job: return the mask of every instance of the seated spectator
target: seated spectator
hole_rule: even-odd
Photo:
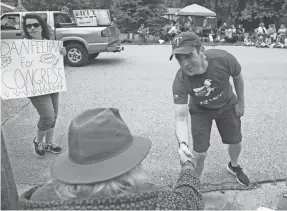
[[[190,22],[191,26],[194,26],[194,21],[192,17],[190,16],[188,16],[188,21]]]
[[[285,25],[283,24],[281,24],[280,29],[278,31],[278,35],[283,35],[287,36],[287,29]]]
[[[20,197],[21,203],[21,209],[49,209],[47,210],[55,209],[59,210],[66,209],[72,210],[79,209],[107,210],[144,209],[154,210],[159,209],[178,210],[203,209],[203,200],[200,190],[200,182],[195,171],[194,160],[186,156],[180,147],[179,154],[181,166],[181,173],[173,189],[160,189],[148,181],[141,164],[149,152],[151,147],[151,142],[149,139],[136,136],[132,136],[128,128],[117,109],[111,108],[98,108],[85,111],[73,119],[69,127],[68,138],[68,150],[57,157],[51,167],[51,175],[53,179],[49,182],[43,185],[35,187],[26,192]]]
[[[236,29],[236,33],[239,41],[243,41],[244,39],[244,28],[243,30],[242,25],[238,25],[238,28]]]
[[[150,34],[150,29],[148,25],[145,30],[146,30],[145,33],[146,40],[148,38]]]
[[[192,32],[192,24],[189,19],[184,25],[184,31],[187,32]]]
[[[259,25],[259,28],[258,26],[257,31],[258,35],[263,35],[267,34],[267,28],[266,30],[265,25],[262,21]]]
[[[269,27],[267,31],[269,40],[268,39],[269,44],[272,44],[276,42],[276,36],[277,36],[275,24],[271,24],[270,26],[269,24]]]
[[[173,23],[171,22],[168,24],[167,24],[164,26],[162,31],[161,32],[162,36],[163,34],[163,40],[166,41],[170,41],[171,43],[172,38],[171,34],[168,33],[171,29],[173,27]]]
[[[209,35],[210,35],[212,27],[211,29],[211,25],[206,25],[208,26],[203,27],[200,38],[201,38],[202,41],[210,41]]]
[[[232,24],[230,28],[231,28],[232,32],[232,33],[236,34],[236,29],[234,25]]]
[[[172,38],[173,38],[182,31],[180,29],[181,26],[179,22],[178,22],[170,29],[171,30],[167,33],[170,34]]]
[[[279,31],[278,29],[278,34],[276,42],[276,47],[280,47],[282,48],[287,47],[287,29],[285,25],[283,24],[281,24]]]
[[[255,31],[257,38],[255,46],[258,47],[266,47],[270,46],[268,44],[268,39],[267,37],[268,33],[263,22],[262,21],[259,25],[259,26]]]
[[[214,43],[215,33],[213,30],[212,28],[209,34],[209,43],[213,44]]]
[[[158,40],[160,44],[162,44],[169,41],[171,42],[172,38],[170,34],[168,34],[167,27],[163,27],[165,28],[160,29],[159,36],[159,40]]]
[[[160,33],[159,40],[158,40],[160,44],[162,44],[168,40],[167,35],[167,34],[164,29],[163,27],[161,30],[160,28]]]
[[[264,41],[263,36],[259,36],[259,37],[256,41],[255,46],[258,47],[269,47],[267,43]]]
[[[219,39],[223,38],[224,36],[225,38],[225,30],[228,29],[227,25],[228,24],[224,23],[223,24],[218,30],[218,34],[220,38]]]
[[[145,44],[147,40],[146,37],[146,36],[148,33],[148,27],[144,27],[146,26],[143,24],[141,24],[141,26],[139,28],[137,32],[138,32],[141,40],[141,42],[142,40]]]
[[[196,35],[200,37],[202,37],[203,33],[202,35],[202,31],[200,27],[196,27],[195,32]]]
[[[237,30],[236,28],[236,33],[239,34],[244,34],[244,30],[243,25],[239,24]]]
[[[209,41],[209,43],[212,43],[210,44],[214,43],[214,39],[216,38],[216,34],[214,29],[213,29],[211,25],[208,25],[205,30],[206,35],[207,34]]]
[[[237,41],[237,37],[235,33],[234,32],[234,28],[229,28],[231,29],[226,29],[225,34],[225,38],[224,36],[225,41],[229,43],[233,43]]]
[[[251,40],[251,36],[247,35],[244,39],[244,45],[249,46],[254,46],[254,44]]]

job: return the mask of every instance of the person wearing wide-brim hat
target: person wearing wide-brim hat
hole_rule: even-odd
[[[118,110],[113,108],[98,108],[85,111],[72,120],[69,128],[68,139],[68,150],[59,155],[51,166],[51,171],[52,180],[43,185],[37,186],[27,191],[20,197],[21,201],[21,209],[90,209],[97,210],[118,209],[122,210],[129,209],[168,209],[172,210],[185,209],[203,209],[203,200],[200,190],[200,181],[196,175],[192,156],[191,158],[185,155],[182,150],[179,150],[180,161],[182,168],[179,178],[174,186],[173,190],[168,189],[162,190],[150,183],[141,166],[141,162],[144,160],[151,148],[151,141],[148,139],[131,135],[129,129],[120,115]]]

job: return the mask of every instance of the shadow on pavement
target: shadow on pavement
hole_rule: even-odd
[[[99,67],[100,66],[115,65],[120,64],[126,60],[125,58],[99,58],[101,57],[88,61],[87,65],[90,66],[95,66]]]

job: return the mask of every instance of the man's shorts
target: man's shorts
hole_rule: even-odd
[[[213,120],[215,120],[217,127],[221,137],[224,144],[238,144],[242,141],[241,126],[241,122],[240,117],[236,116],[235,107],[230,107],[224,110],[220,109],[216,110],[210,110],[206,112],[198,114],[194,114],[190,112],[191,118],[191,127],[193,142],[193,149],[195,152],[202,153],[207,151],[210,145],[210,137],[212,125]]]

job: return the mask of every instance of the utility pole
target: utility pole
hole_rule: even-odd
[[[26,12],[27,10],[23,7],[22,2],[22,0],[18,0],[17,2],[17,6],[14,11],[17,12]]]
[[[9,159],[8,153],[7,151],[3,133],[1,129],[1,210],[19,210],[19,198],[16,185],[14,179],[12,170]]]

